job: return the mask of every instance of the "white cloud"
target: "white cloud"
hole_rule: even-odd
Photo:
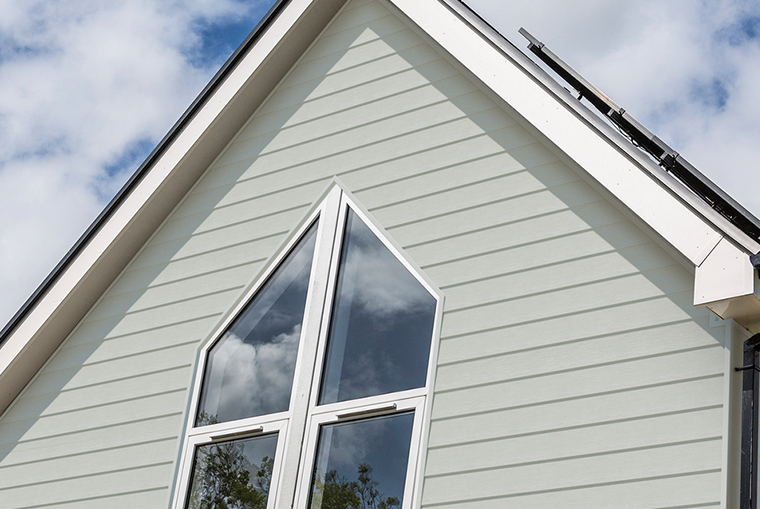
[[[698,2],[675,0],[664,2],[649,0],[614,2],[603,0],[583,0],[571,3],[554,0],[536,0],[529,2],[505,2],[494,0],[466,0],[467,4],[480,13],[504,35],[526,53],[527,42],[516,32],[520,26],[524,27],[705,174],[756,215],[760,215],[760,185],[757,180],[760,151],[760,98],[756,92],[760,76],[760,4],[749,0],[709,0]],[[726,95],[718,102],[721,87],[725,87]]]
[[[6,322],[99,212],[116,189],[136,167],[146,147],[154,145],[190,103],[221,61],[198,68],[204,24],[243,18],[262,3],[227,0],[125,0],[110,2],[90,0],[26,1],[0,0],[0,165],[0,322]],[[760,194],[756,176],[760,154],[760,99],[757,94],[760,66],[760,4],[752,0],[659,1],[651,0],[612,2],[604,0],[506,2],[502,0],[466,0],[476,10],[524,51],[525,43],[516,30],[525,27],[749,209],[760,216]],[[716,91],[716,79],[727,93],[723,102],[705,100],[705,92]],[[130,154],[135,145],[144,149]]]
[[[4,324],[69,248],[154,145],[172,125],[221,63],[217,58],[210,67],[200,68],[192,65],[202,48],[201,29],[209,24],[249,16],[266,1],[246,2],[231,0],[128,0],[105,2],[90,0],[28,1],[0,0],[0,140],[0,285],[3,289],[0,301],[0,321]]]

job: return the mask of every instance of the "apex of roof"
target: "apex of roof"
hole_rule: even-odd
[[[254,111],[340,9],[347,0],[278,0],[139,168],[36,291],[0,333],[0,411],[5,407],[68,334]],[[748,328],[760,329],[760,299],[755,292],[756,276],[748,255],[760,251],[760,243],[727,220],[661,168],[593,112],[586,108],[529,58],[459,0],[379,0],[403,16],[496,95],[530,129],[629,210],[695,267],[695,305],[706,305],[721,316],[735,318]]]

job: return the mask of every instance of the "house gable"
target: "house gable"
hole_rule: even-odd
[[[166,507],[175,482],[191,383],[200,348],[337,177],[405,253],[442,289],[446,299],[422,503],[431,507],[473,500],[480,506],[523,507],[531,503],[586,507],[589,499],[608,504],[646,492],[650,505],[685,506],[720,502],[723,459],[728,447],[724,436],[725,327],[711,327],[707,310],[693,308],[693,276],[522,124],[526,119],[498,100],[388,4],[377,0],[351,0],[221,153],[0,420],[0,493],[9,505]]]

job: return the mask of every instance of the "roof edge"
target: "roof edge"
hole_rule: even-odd
[[[630,142],[650,155],[662,167],[711,207],[755,241],[760,241],[760,220],[675,151],[651,132],[588,80],[562,60],[540,41],[522,28],[518,32],[529,41],[528,49],[580,94],[577,100],[585,99],[594,106],[604,119],[608,120],[625,133]]]
[[[518,47],[497,30],[462,0],[437,0],[457,17],[471,27],[494,48],[522,69],[525,73],[559,101],[573,111],[638,165],[643,172],[741,249],[749,255],[760,251],[760,243],[728,220],[700,197],[695,194],[679,180],[662,168],[647,154],[637,148],[595,112],[579,101],[564,87]],[[747,212],[741,205],[737,203],[739,211]]]
[[[0,349],[14,329],[18,326],[74,259],[95,235],[118,207],[143,178],[154,164],[211,96],[219,86],[245,55],[250,47],[254,44],[290,0],[278,0],[215,74],[209,82],[142,163],[119,190],[95,219],[48,275],[0,331]]]

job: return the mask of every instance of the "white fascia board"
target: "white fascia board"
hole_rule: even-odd
[[[723,300],[735,298],[758,299],[750,289],[755,278],[747,254],[760,251],[760,245],[730,223],[678,183],[626,141],[599,117],[589,111],[519,51],[470,26],[463,8],[451,0],[388,0],[407,16],[455,59],[479,79],[529,124],[533,126],[557,148],[587,172],[590,176],[693,264],[695,268],[700,268],[712,252],[715,260],[699,270],[699,282],[706,300],[698,299],[701,306],[718,296]],[[727,273],[733,275],[727,281],[721,278]],[[732,256],[722,256],[731,250]]]
[[[18,325],[7,336],[0,350],[0,415],[127,264],[142,245],[176,205],[313,40],[335,14],[345,0],[292,0],[279,13],[233,70],[229,73],[126,197],[113,211],[85,246],[81,249]]]
[[[416,24],[511,107],[527,122],[538,130],[561,151],[574,161],[697,267],[721,239],[721,234],[687,207],[660,184],[645,174],[639,166],[576,112],[539,84],[529,72],[488,43],[482,36],[463,23],[438,0],[390,0]]]
[[[521,51],[492,28],[463,6],[459,0],[439,0],[474,28],[481,36],[507,56],[510,61],[520,68],[553,97],[571,110],[601,136],[637,164],[643,173],[660,184],[708,223],[750,254],[758,252],[760,244],[753,239],[690,191],[679,181],[658,165],[643,151],[635,147],[610,124],[602,119],[598,114],[587,107]]]
[[[746,253],[724,238],[719,243],[695,271],[694,305],[706,307],[723,319],[732,318],[748,329],[754,331],[760,330],[760,281]]]

